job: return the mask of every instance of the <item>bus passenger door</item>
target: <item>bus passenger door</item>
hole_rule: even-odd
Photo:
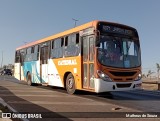
[[[48,83],[48,64],[49,50],[48,46],[43,46],[45,47],[41,47],[40,56],[40,77],[41,83]]]
[[[24,59],[25,55],[26,54],[22,53],[20,55],[20,80],[25,80],[24,77]]]
[[[94,36],[84,36],[86,37],[82,37],[82,51],[83,55],[82,68],[83,66],[82,70],[83,88],[90,89],[94,89]]]
[[[19,62],[20,63],[15,63],[14,66],[14,77],[19,80],[21,80],[21,63]]]
[[[21,63],[20,59],[21,61],[20,55],[20,51],[16,51],[15,58],[14,71],[14,77],[19,80],[21,80]]]

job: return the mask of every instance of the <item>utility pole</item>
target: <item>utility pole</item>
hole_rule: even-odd
[[[78,20],[73,18],[71,19],[75,22],[74,27],[76,27],[76,24]]]

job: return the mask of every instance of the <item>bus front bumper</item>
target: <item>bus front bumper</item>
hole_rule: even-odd
[[[111,91],[123,91],[128,90],[141,89],[142,80],[135,81],[129,82],[108,82],[98,78],[95,78],[95,92],[97,93]]]

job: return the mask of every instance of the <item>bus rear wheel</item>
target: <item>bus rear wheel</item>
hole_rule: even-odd
[[[31,75],[29,72],[27,75],[27,85],[32,86]]]
[[[73,75],[71,73],[67,76],[66,83],[66,89],[69,94],[74,94],[76,90],[75,87],[75,81]]]

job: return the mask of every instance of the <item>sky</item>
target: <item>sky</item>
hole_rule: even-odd
[[[143,72],[148,72],[148,70],[156,71],[156,63],[160,63],[160,6],[160,0],[0,0],[0,60],[1,64],[5,65],[6,64],[14,64],[15,49],[20,46],[30,42],[38,40],[43,38],[74,27],[74,22],[71,18],[77,19],[77,26],[93,20],[100,20],[119,23],[128,25],[136,28],[139,34],[141,47],[142,61],[142,66]],[[2,62],[2,52],[3,53],[3,64]]]

